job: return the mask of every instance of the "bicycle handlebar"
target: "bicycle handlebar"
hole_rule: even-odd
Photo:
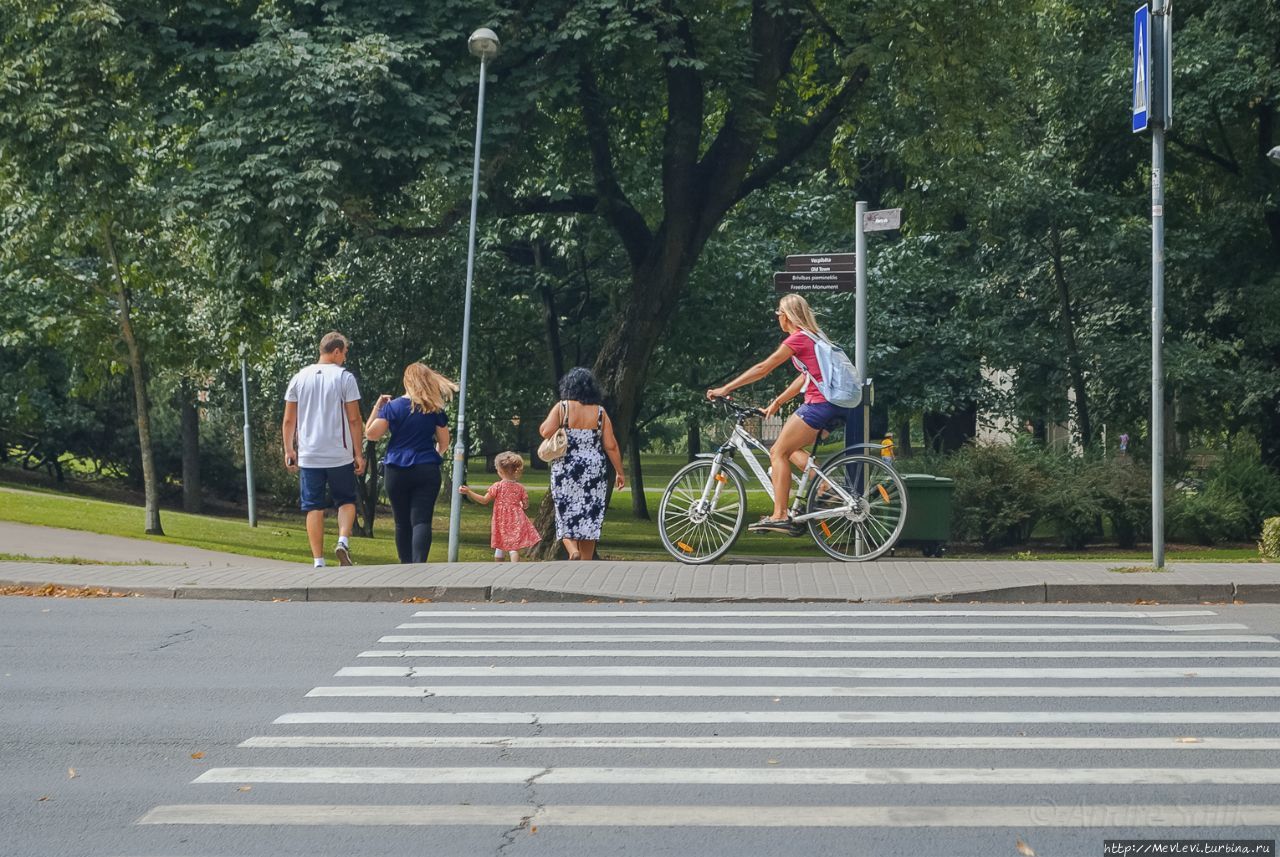
[[[734,403],[730,397],[716,397],[709,400],[714,404],[719,404],[724,406],[731,410],[739,417],[748,416],[752,416],[765,417],[764,411],[757,407],[749,406],[742,406]]]

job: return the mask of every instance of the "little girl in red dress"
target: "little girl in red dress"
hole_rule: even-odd
[[[459,487],[460,493],[483,505],[494,504],[491,531],[491,547],[498,551],[505,551],[512,562],[519,562],[519,551],[529,548],[540,541],[540,536],[525,511],[528,506],[528,493],[519,481],[523,470],[523,460],[518,453],[508,451],[499,454],[495,459],[495,465],[502,479],[489,487],[485,494],[479,495],[466,486]]]

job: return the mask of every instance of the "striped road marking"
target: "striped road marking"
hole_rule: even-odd
[[[722,711],[597,711],[507,712],[352,712],[310,711],[284,714],[276,719],[275,724],[518,724],[533,725],[592,724],[657,724],[790,723],[966,723],[989,724],[1062,723],[1163,724],[1280,724],[1280,711],[1208,712],[1104,711],[1100,712],[971,711],[963,712],[925,711]]]
[[[431,678],[462,677],[619,677],[626,676],[711,678],[716,677],[841,678],[846,679],[1006,679],[1029,678],[1094,679],[1181,678],[1280,678],[1280,667],[1079,667],[965,667],[961,668],[853,667],[673,666],[646,666],[628,665],[606,666],[549,666],[533,664],[528,666],[364,667],[346,667],[335,673],[339,677],[408,677]]]
[[[1171,625],[1050,622],[1035,623],[1017,622],[987,622],[968,624],[953,622],[865,622],[822,623],[818,622],[793,623],[779,622],[629,622],[579,621],[573,622],[411,622],[399,624],[396,629],[469,629],[486,628],[531,630],[554,629],[577,629],[586,631],[616,629],[665,629],[804,630],[883,629],[891,630],[938,629],[962,630],[966,628],[985,630],[1116,630],[1158,632],[1199,632],[1247,630],[1248,626],[1238,623],[1193,624]]]
[[[808,644],[823,643],[846,644],[860,643],[949,642],[974,643],[1046,643],[1054,644],[1077,643],[1196,643],[1203,644],[1280,643],[1276,637],[1265,635],[1118,634],[1080,635],[1035,635],[974,633],[970,634],[816,635],[661,634],[593,634],[571,635],[509,634],[393,635],[383,636],[377,641],[384,644],[397,643],[431,644],[448,643],[707,643],[787,643]]]
[[[379,785],[485,784],[498,785],[677,785],[843,786],[905,785],[1280,785],[1280,768],[960,768],[881,768],[577,767],[322,767],[230,767],[209,769],[195,779],[194,783],[241,783]]]
[[[386,697],[423,696],[435,698],[450,697],[850,697],[936,697],[959,698],[1025,697],[1134,698],[1280,698],[1280,686],[1161,686],[1139,687],[1115,686],[936,686],[726,686],[682,685],[434,685],[425,688],[351,687],[317,687],[308,693],[307,697]]]
[[[1200,737],[1126,738],[1047,736],[730,736],[658,737],[636,736],[547,737],[543,736],[257,736],[240,743],[241,748],[309,749],[314,748],[420,749],[494,748],[517,749],[796,750],[814,749],[849,750],[869,749],[990,750],[1207,750],[1264,752],[1280,750],[1280,739]]]
[[[1126,828],[1269,827],[1280,825],[1280,806],[1216,803],[1208,805],[1100,805],[1046,802],[1041,804],[1004,806],[788,806],[572,805],[531,807],[527,805],[270,805],[218,804],[158,806],[140,818],[139,824],[270,825],[330,825],[495,826],[504,828],[562,826],[651,827],[842,827],[1079,828],[1122,827]]]
[[[1218,615],[1214,610],[1197,609],[1158,611],[1052,610],[981,610],[977,609],[859,610],[609,610],[604,606],[591,610],[435,610],[414,612],[413,617],[468,617],[482,619],[493,617],[589,617],[603,614],[609,617],[649,617],[748,618],[762,617],[777,618],[816,617],[820,618],[881,616],[888,617],[995,617],[1108,618],[1128,619]]]
[[[1077,660],[1100,659],[1199,659],[1280,658],[1280,650],[1245,651],[1241,650],[1063,650],[1000,651],[912,650],[749,650],[738,649],[702,650],[604,649],[474,649],[372,650],[359,653],[358,658],[481,658],[485,659],[608,658],[797,659],[839,659],[862,660],[887,659],[1068,659]]]

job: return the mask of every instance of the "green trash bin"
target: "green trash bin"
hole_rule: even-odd
[[[906,487],[907,499],[907,514],[903,529],[895,548],[902,546],[919,547],[925,556],[942,556],[951,537],[951,529],[954,481],[949,478],[917,473],[900,474]]]

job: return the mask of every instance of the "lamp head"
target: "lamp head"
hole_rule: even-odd
[[[1275,163],[1280,164],[1280,146],[1276,146],[1268,152],[1268,158]]]
[[[496,57],[499,51],[500,43],[497,35],[489,28],[479,28],[468,39],[468,49],[472,55],[486,62]]]

